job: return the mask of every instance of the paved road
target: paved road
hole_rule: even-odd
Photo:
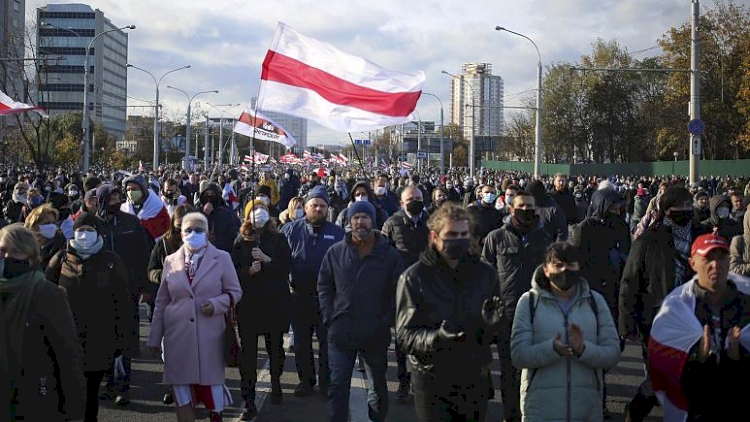
[[[132,379],[131,404],[121,408],[116,407],[110,402],[101,403],[100,421],[109,422],[158,422],[175,420],[172,407],[164,405],[161,401],[165,388],[161,383],[162,364],[148,354],[142,341],[142,356],[134,361]],[[257,406],[261,409],[256,422],[325,422],[325,400],[319,395],[302,399],[294,397],[292,393],[298,382],[293,354],[287,354],[282,383],[284,396],[282,405],[273,405],[265,399],[265,394],[270,392],[270,377],[267,370],[267,356],[263,350],[259,354],[258,366],[260,370]],[[622,409],[634,394],[643,374],[640,350],[635,344],[629,343],[618,366],[607,374],[606,380],[609,394],[607,406],[615,421],[623,421]],[[395,355],[392,346],[389,352],[388,385],[391,395],[388,422],[411,422],[416,420],[412,401],[402,404],[395,404],[395,393],[397,386]],[[363,375],[355,370],[353,376],[350,405],[351,422],[366,422],[366,399]],[[239,416],[241,403],[239,384],[239,374],[237,369],[227,369],[227,382],[235,403],[225,411],[225,420],[234,421]],[[496,399],[490,403],[489,414],[486,421],[502,421],[502,406],[500,392],[496,390]],[[499,386],[499,366],[495,364],[493,371],[495,385]],[[661,412],[658,408],[647,421],[653,422],[660,420]],[[145,339],[148,332],[148,324],[141,322],[141,339]],[[208,420],[208,413],[200,409],[198,420]],[[144,313],[142,320],[146,321]]]

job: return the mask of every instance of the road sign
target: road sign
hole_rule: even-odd
[[[359,139],[355,139],[354,141],[356,145],[361,145],[363,141]]]
[[[417,151],[416,155],[417,159],[425,159],[427,158],[427,154],[426,151]]]
[[[371,141],[369,140],[362,140],[363,144],[366,145],[370,145],[371,143]]]
[[[701,153],[701,143],[699,139],[695,138],[692,143],[692,154],[695,155],[700,155]]]
[[[689,131],[692,135],[699,136],[704,134],[706,129],[705,124],[701,119],[694,119],[689,122],[688,127]]]

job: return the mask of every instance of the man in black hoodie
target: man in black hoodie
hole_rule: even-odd
[[[709,200],[710,217],[700,222],[701,232],[710,233],[716,230],[728,243],[731,242],[734,236],[743,235],[742,225],[732,218],[731,212],[732,208],[732,203],[729,199],[721,195],[715,195]]]
[[[566,241],[568,238],[568,229],[566,216],[564,211],[546,191],[542,182],[535,180],[529,183],[526,190],[534,196],[536,205],[536,211],[544,228],[552,237],[553,242],[558,241]]]
[[[237,236],[240,224],[237,216],[224,202],[221,195],[221,191],[218,185],[209,182],[200,193],[200,211],[207,217],[209,224],[209,232],[211,244],[224,251],[229,252],[232,250],[234,238]]]

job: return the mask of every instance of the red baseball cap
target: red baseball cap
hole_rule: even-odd
[[[712,250],[716,248],[721,248],[728,252],[729,250],[729,245],[723,237],[713,233],[711,234],[706,234],[699,236],[693,241],[691,249],[691,256],[697,254],[704,257]]]

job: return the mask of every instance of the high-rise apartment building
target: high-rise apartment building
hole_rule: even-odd
[[[458,125],[462,129],[464,137],[468,140],[472,135],[485,137],[500,136],[504,129],[503,100],[504,95],[503,80],[499,75],[492,75],[492,63],[467,63],[462,66],[462,73],[456,78],[451,78],[451,123]]]
[[[120,30],[100,11],[83,4],[50,4],[37,9],[37,53],[43,57],[60,57],[55,61],[51,60],[38,76],[40,83],[38,95],[40,104],[46,108],[51,117],[66,113],[83,111],[84,77],[86,50],[94,37],[105,31],[114,31],[98,37],[89,51],[88,102],[92,122],[102,124],[103,128],[120,140],[124,137],[126,125],[128,34]]]
[[[25,51],[25,0],[0,0],[0,60],[0,89],[13,99],[23,101],[27,99],[23,87],[23,71],[25,62],[17,59],[23,59]],[[0,132],[4,131],[3,126],[8,125],[14,125],[16,120],[10,117],[4,118],[0,116]]]

